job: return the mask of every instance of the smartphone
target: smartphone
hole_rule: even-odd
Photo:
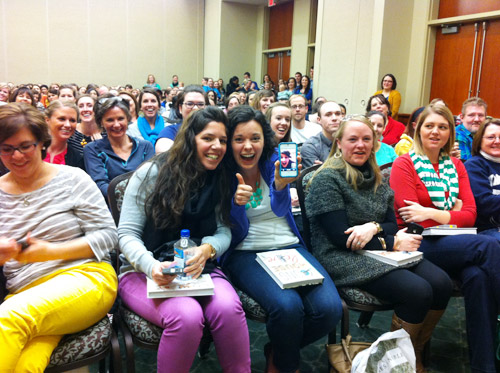
[[[298,166],[297,157],[298,151],[297,144],[292,142],[279,143],[280,165],[279,173],[281,177],[286,178],[293,178],[298,176]]]
[[[406,233],[413,234],[422,234],[424,227],[419,224],[415,223],[411,222],[413,223],[409,223],[408,226]]]
[[[176,275],[185,273],[183,268],[174,267],[170,267],[168,268],[163,268],[162,270],[162,274],[165,275]]]
[[[29,246],[29,245],[26,239],[22,239],[17,241],[18,244],[21,245],[21,251],[22,251],[28,248]]]

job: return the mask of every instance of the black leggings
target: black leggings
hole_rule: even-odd
[[[395,312],[398,317],[407,322],[416,324],[423,322],[426,315],[429,310],[445,310],[452,292],[452,282],[446,272],[430,262],[424,259],[414,267],[407,269],[397,269],[358,287],[385,301],[395,304]]]

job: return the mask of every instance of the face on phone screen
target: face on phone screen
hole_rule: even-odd
[[[280,143],[279,147],[280,161],[280,177],[295,177],[298,175],[297,160],[297,145],[294,143]]]

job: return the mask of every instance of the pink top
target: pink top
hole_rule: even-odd
[[[399,141],[401,136],[406,128],[404,124],[398,121],[397,121],[390,117],[388,117],[388,122],[384,131],[382,135],[383,137],[382,142],[391,145],[395,144]]]
[[[398,212],[399,208],[406,206],[405,200],[413,201],[418,203],[424,207],[430,207],[435,208],[429,196],[427,189],[419,178],[409,154],[405,154],[397,158],[394,162],[391,170],[390,185],[395,194],[395,210],[398,226],[403,229],[406,226]],[[459,227],[470,227],[474,226],[477,214],[475,201],[470,186],[468,175],[462,162],[459,159],[451,158],[457,170],[459,182],[459,194],[458,198],[462,200],[463,206],[461,211],[450,211],[451,218],[448,224],[456,225]],[[425,227],[435,226],[441,224],[433,220],[426,220],[418,223]],[[433,164],[434,168],[439,175],[438,168],[438,164]]]

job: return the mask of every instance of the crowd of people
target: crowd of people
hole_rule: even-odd
[[[452,280],[458,281],[464,294],[471,368],[475,372],[495,372],[495,333],[500,291],[500,120],[486,117],[487,103],[476,97],[466,100],[460,114],[455,118],[443,100],[437,99],[413,112],[406,125],[397,120],[401,99],[393,74],[383,76],[380,90],[370,97],[364,114],[347,115],[345,106],[330,99],[313,96],[313,67],[307,76],[300,73],[275,85],[267,73],[259,85],[247,71],[241,84],[235,75],[224,88],[223,79],[203,78],[201,85],[186,85],[174,74],[171,85],[163,91],[151,73],[140,90],[128,85],[118,87],[32,84],[16,86],[0,83],[0,205],[0,257],[8,295],[0,306],[0,358],[7,369],[44,369],[61,336],[86,328],[107,314],[118,293],[125,307],[164,329],[158,351],[158,372],[189,372],[205,327],[209,327],[223,372],[250,372],[250,343],[245,315],[233,284],[256,300],[268,314],[266,324],[269,342],[264,348],[267,372],[295,372],[299,370],[301,348],[327,335],[341,319],[342,309],[337,287],[356,286],[395,306],[391,329],[406,329],[415,348],[417,372],[425,372],[421,353],[445,310],[452,292]],[[193,278],[209,273],[216,287],[213,296],[147,299],[146,278],[164,286],[175,279],[161,272],[172,264],[171,251],[181,229],[189,229],[197,246],[184,271]],[[322,284],[282,290],[256,261],[256,253],[283,248],[297,249],[325,278]],[[300,151],[295,161],[299,170],[320,164],[307,185],[305,203],[311,226],[311,247],[306,247],[291,206],[299,206],[295,183],[299,177],[281,177],[277,146],[283,142],[296,142]],[[390,266],[355,252],[360,250],[423,251],[424,260],[402,268]],[[113,223],[107,204],[108,186],[113,178],[135,170],[126,189],[118,227]],[[429,237],[406,232],[410,222],[427,227],[444,224],[478,228],[479,234]],[[110,253],[118,244],[122,257],[118,276],[110,264]],[[391,172],[383,175],[381,167]]]

